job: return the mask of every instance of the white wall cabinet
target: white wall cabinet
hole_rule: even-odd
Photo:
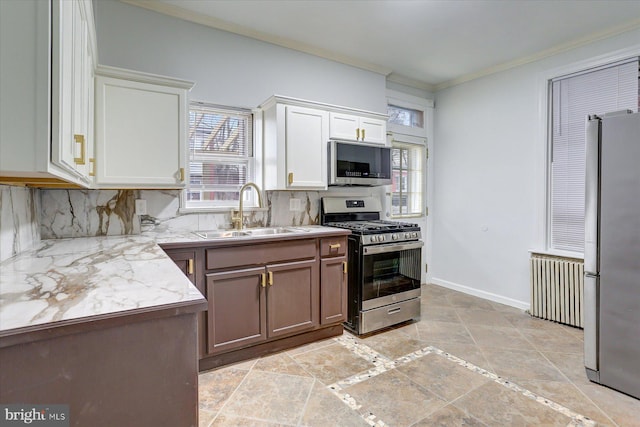
[[[99,66],[96,71],[96,185],[101,188],[183,188],[185,184],[185,172],[187,153],[188,104],[187,94],[194,83],[185,81],[110,67]]]
[[[342,139],[384,144],[386,143],[386,119],[334,112],[330,112],[330,138]]]
[[[56,186],[73,184],[86,187],[91,185],[89,160],[93,146],[93,71],[97,55],[92,4],[90,0],[65,1],[53,0],[49,2],[1,2],[0,66],[1,106],[2,111],[0,159],[0,182]]]
[[[329,132],[329,113],[320,109],[306,107],[278,102],[273,98],[263,106],[264,170],[264,190],[325,190],[327,186],[327,144]]]

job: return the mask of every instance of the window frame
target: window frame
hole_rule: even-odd
[[[533,247],[529,252],[576,258],[583,258],[585,253],[551,248],[551,188],[552,133],[552,101],[551,82],[560,77],[582,72],[640,56],[640,44],[634,46],[618,50],[605,54],[543,71],[539,73],[538,82],[538,139],[540,143],[536,145],[535,182],[536,218]]]
[[[417,203],[420,207],[419,212],[412,212],[396,214],[393,211],[393,199],[396,194],[401,200],[404,192],[409,199],[411,194],[416,192],[411,191],[411,180],[408,174],[411,170],[407,168],[402,169],[402,161],[399,169],[394,168],[392,163],[392,180],[395,175],[395,171],[400,170],[399,178],[400,180],[399,186],[400,192],[393,192],[393,183],[389,192],[390,198],[390,214],[392,219],[418,218],[426,215],[426,187],[427,151],[427,142],[426,138],[413,137],[409,135],[405,135],[394,133],[391,142],[391,150],[398,149],[403,150],[418,149],[421,157],[422,167],[420,171],[419,183],[421,188],[419,201],[411,203],[407,199],[407,205],[411,205]],[[407,171],[407,176],[403,176],[402,171]],[[406,192],[401,191],[406,186]],[[403,177],[406,184],[403,186]]]
[[[216,110],[224,112],[247,115],[247,142],[250,154],[242,162],[234,161],[232,157],[212,154],[209,158],[218,158],[219,163],[239,163],[246,162],[247,171],[246,182],[254,182],[261,172],[260,157],[261,152],[258,148],[256,131],[257,127],[256,110],[221,105],[203,101],[190,100],[187,115],[189,115],[193,107]],[[191,157],[188,137],[184,149],[185,155],[185,186],[181,191],[179,213],[218,212],[226,212],[239,206],[239,200],[211,200],[198,206],[197,202],[188,202],[187,197],[190,188],[191,172]],[[244,206],[247,211],[257,208],[257,198],[254,191],[245,191],[244,196]],[[235,190],[235,186],[221,187],[221,191]],[[191,130],[188,119],[187,132]]]

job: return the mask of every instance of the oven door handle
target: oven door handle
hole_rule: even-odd
[[[424,246],[424,243],[421,241],[414,241],[416,242],[397,243],[369,246],[365,246],[363,249],[363,253],[365,256],[368,255],[386,253],[405,250],[418,249]]]

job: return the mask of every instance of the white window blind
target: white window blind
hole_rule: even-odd
[[[230,109],[199,103],[191,103],[189,117],[189,182],[186,191],[185,208],[201,208],[237,206],[239,201],[239,191],[242,185],[252,180],[254,168],[252,126],[252,115],[249,111]],[[251,192],[246,192],[248,198]]]
[[[584,204],[585,182],[585,133],[586,117],[591,114],[603,114],[608,112],[626,109],[637,111],[640,101],[638,85],[639,65],[637,59],[551,80],[551,139],[552,143],[550,177],[550,248],[578,252],[584,252]]]
[[[420,138],[421,143],[410,142],[408,137],[401,137],[395,134],[392,141],[392,182],[391,201],[392,209],[391,213],[393,217],[410,217],[423,216],[425,204],[423,199],[424,191],[426,155],[426,149],[424,140]],[[411,140],[419,140],[419,138],[411,138]]]

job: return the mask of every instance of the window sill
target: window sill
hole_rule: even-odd
[[[584,259],[584,254],[580,252],[564,251],[565,250],[547,249],[541,250],[529,249],[530,254],[539,254],[544,255],[561,257],[568,258],[572,258],[582,260]]]
[[[234,211],[238,211],[239,207],[237,205],[235,206],[206,207],[198,208],[185,208],[181,207],[177,210],[179,214],[185,214],[208,213],[228,213]],[[268,208],[264,207],[261,208],[256,206],[244,206],[243,209],[244,213],[252,211],[264,212],[268,211]]]

